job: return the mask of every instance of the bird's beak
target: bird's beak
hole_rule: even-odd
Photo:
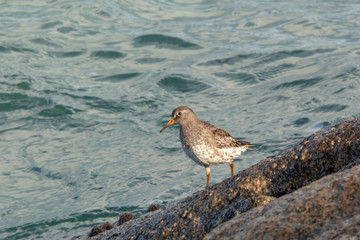
[[[172,117],[169,122],[160,130],[160,133],[163,131],[169,126],[175,123],[174,119]]]

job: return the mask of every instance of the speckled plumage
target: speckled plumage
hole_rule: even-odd
[[[238,140],[234,138],[227,132],[208,123],[198,119],[195,114],[190,108],[183,106],[173,109],[172,118],[161,130],[161,132],[167,127],[176,122],[180,124],[180,138],[183,149],[187,156],[188,156],[198,164],[204,166],[206,169],[208,178],[206,187],[209,187],[210,165],[229,163],[231,168],[232,176],[233,174],[233,167],[232,160],[241,155],[241,153],[249,149],[253,145],[248,142]]]

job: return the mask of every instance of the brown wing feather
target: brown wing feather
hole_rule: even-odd
[[[250,142],[242,141],[236,139],[232,137],[229,133],[222,129],[218,128],[210,123],[204,122],[204,123],[208,129],[212,132],[213,136],[213,139],[217,148],[227,148],[231,147],[252,146],[252,144]]]

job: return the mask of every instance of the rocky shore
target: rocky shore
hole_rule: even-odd
[[[113,224],[97,232],[90,238],[88,234],[76,239],[218,239],[357,239],[360,231],[360,118],[355,118],[342,121],[334,125],[313,134],[291,148],[281,153],[265,158],[257,164],[220,183],[213,186],[208,190],[199,191],[179,202],[145,214],[137,218],[131,218],[125,222]]]

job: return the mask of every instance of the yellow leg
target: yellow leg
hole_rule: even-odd
[[[231,176],[233,176],[233,168],[234,166],[232,162],[229,163],[231,170]]]
[[[206,167],[207,180],[206,189],[207,189],[211,188],[209,186],[210,170],[210,167]]]

